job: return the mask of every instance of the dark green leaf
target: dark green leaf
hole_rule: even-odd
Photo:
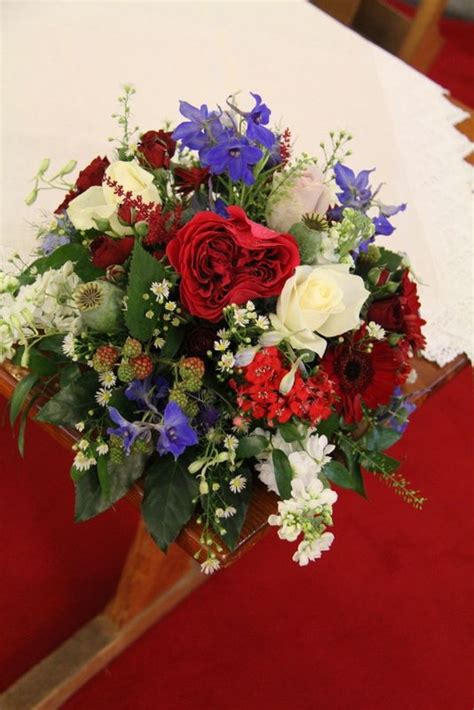
[[[291,494],[291,482],[293,474],[291,466],[287,456],[281,449],[274,449],[272,453],[272,457],[275,473],[276,482],[280,496],[283,500],[290,498]]]
[[[265,436],[259,435],[250,435],[240,439],[236,452],[236,457],[239,459],[251,458],[256,456],[266,449],[268,445],[268,440]]]
[[[318,424],[317,429],[317,433],[320,435],[324,435],[330,440],[334,433],[338,430],[340,418],[338,414],[332,413],[328,418],[323,420]]]
[[[62,347],[63,342],[65,335],[54,335],[42,338],[38,345],[39,349],[44,352],[48,352],[63,356],[66,360]]]
[[[296,442],[297,441],[301,441],[306,438],[306,432],[302,434],[299,430],[298,426],[290,421],[285,423],[278,426],[278,429],[283,439],[288,443]]]
[[[110,479],[108,471],[108,458],[100,454],[97,458],[97,468],[98,478],[102,494],[106,497],[108,497],[110,490]]]
[[[165,267],[142,247],[137,239],[132,255],[129,276],[127,310],[125,314],[125,321],[131,335],[142,341],[147,341],[152,337],[153,331],[157,326],[157,317],[158,307],[156,302],[151,301],[152,296],[150,289],[152,283],[162,281],[167,275]],[[156,316],[150,319],[145,316],[146,312],[150,310],[151,306]],[[150,300],[143,300],[144,293],[150,295]]]
[[[75,263],[75,273],[84,281],[91,281],[103,275],[103,270],[97,268],[91,263],[89,250],[81,244],[74,243],[61,246],[56,249],[49,255],[36,260],[22,273],[21,282],[26,283],[32,280],[37,273],[41,274],[50,269],[60,269],[67,261],[71,261]]]
[[[20,419],[20,423],[18,433],[18,449],[22,457],[24,456],[25,438],[25,433],[28,420],[29,413],[32,407],[40,395],[40,393],[33,395],[29,401],[27,405],[23,409]]]
[[[78,378],[81,374],[81,370],[77,364],[73,363],[61,369],[60,374],[60,384],[61,388],[65,387],[71,383]]]
[[[86,417],[88,410],[96,407],[96,403],[94,397],[98,384],[97,374],[93,371],[89,371],[76,380],[74,380],[55,395],[44,405],[36,416],[36,420],[50,423],[68,426],[74,425]]]
[[[386,267],[389,271],[393,272],[397,270],[401,265],[403,260],[403,255],[396,253],[382,247],[379,247],[380,257],[377,262],[377,266],[382,266]]]
[[[393,458],[379,452],[371,451],[366,451],[361,454],[361,459],[360,461],[362,466],[369,471],[374,472],[378,472],[384,474],[389,474],[398,469],[400,462]]]
[[[167,359],[173,359],[181,346],[184,339],[185,333],[185,328],[179,327],[175,328],[173,327],[169,329],[166,335],[166,340],[164,345],[160,352],[160,358]]]
[[[345,466],[337,461],[332,460],[325,465],[322,470],[322,474],[328,479],[337,485],[347,489],[355,490],[358,484],[357,478],[354,478]]]
[[[233,551],[237,544],[245,519],[252,492],[252,477],[250,472],[240,468],[238,473],[246,478],[246,487],[239,493],[231,493],[228,482],[229,478],[228,472],[219,472],[219,479],[221,486],[220,494],[226,505],[232,506],[236,509],[236,513],[232,516],[221,520],[221,525],[226,531],[221,537],[228,548]],[[220,533],[220,527],[215,523],[214,528],[219,535]]]
[[[43,377],[49,376],[55,374],[58,370],[58,365],[54,358],[46,357],[33,347],[30,347],[28,351],[28,359],[27,366],[30,371],[36,373],[38,376]],[[20,366],[25,352],[25,349],[22,345],[17,351],[12,361]]]
[[[193,514],[199,492],[199,485],[197,479],[188,472],[187,467],[193,459],[193,453],[185,453],[176,460],[170,455],[155,460],[148,470],[145,481],[144,496],[142,504],[142,512],[146,527],[163,552],[174,540]]]
[[[366,448],[371,451],[383,451],[396,443],[401,438],[401,434],[390,428],[383,426],[372,427],[370,431],[365,435],[363,441]]]
[[[354,447],[354,443],[345,437],[341,436],[339,439],[339,445],[345,456],[348,470],[353,481],[354,481],[353,490],[362,496],[367,498],[366,494],[361,469],[359,455],[357,451]]]
[[[30,373],[20,380],[16,386],[10,401],[10,423],[13,427],[17,417],[21,410],[29,393],[39,379],[38,375],[34,373]]]
[[[148,458],[142,454],[132,453],[120,464],[108,462],[108,474],[110,487],[107,493],[102,490],[97,470],[95,466],[82,474],[75,484],[76,497],[75,506],[75,519],[77,523],[90,519],[111,507],[114,503],[123,498],[133,484],[143,473]]]

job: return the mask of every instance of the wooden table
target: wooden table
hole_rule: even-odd
[[[83,627],[51,654],[30,670],[0,696],[1,710],[51,710],[57,708],[93,676],[191,592],[206,580],[193,556],[199,552],[200,527],[194,518],[183,530],[166,555],[160,551],[146,531],[140,520],[118,583],[116,593],[102,612]],[[276,511],[277,497],[257,483],[238,545],[232,553],[225,548],[218,556],[223,567],[230,565],[255,544],[268,529],[267,520],[269,515]],[[419,403],[469,363],[465,356],[460,356],[443,368],[424,360],[413,361],[419,376],[416,383],[406,388]],[[24,373],[20,368],[5,363],[0,369],[0,394],[10,397],[17,382]],[[77,433],[38,422],[58,443],[69,449],[77,438]],[[138,509],[143,493],[139,481],[126,496],[129,503]],[[41,404],[32,407],[31,416],[35,416]]]

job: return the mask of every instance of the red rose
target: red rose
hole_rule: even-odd
[[[110,163],[106,157],[102,158],[98,156],[85,168],[80,172],[75,184],[75,188],[67,193],[62,203],[56,208],[55,213],[58,214],[65,210],[73,199],[93,186],[101,186],[105,172]]]
[[[172,133],[164,130],[155,131],[151,130],[146,132],[141,136],[141,140],[138,146],[139,151],[143,157],[146,164],[152,168],[156,169],[160,168],[164,168],[168,169],[170,164],[170,160],[174,154],[176,146],[176,142],[172,138]]]
[[[171,264],[181,276],[180,295],[183,305],[191,314],[216,323],[222,316],[223,308],[232,303],[240,304],[254,298],[265,298],[279,295],[286,281],[300,262],[297,244],[291,235],[278,233],[251,221],[241,207],[229,206],[227,219],[211,212],[199,212],[181,229],[167,247],[166,254]]]
[[[92,242],[90,246],[92,253],[92,262],[96,267],[105,269],[112,265],[123,264],[130,254],[134,245],[134,237],[125,237],[120,239],[103,236],[99,236]]]
[[[401,293],[375,302],[370,307],[368,311],[368,320],[373,320],[387,330],[405,334],[412,348],[416,351],[421,350],[425,344],[425,339],[421,332],[421,328],[426,322],[419,316],[420,303],[418,297],[416,284],[409,279],[408,270],[404,270],[401,281]]]

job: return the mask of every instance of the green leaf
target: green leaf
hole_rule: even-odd
[[[41,274],[50,269],[60,269],[67,261],[71,261],[75,263],[75,273],[84,281],[91,281],[103,275],[103,270],[96,267],[91,263],[89,250],[81,244],[74,243],[61,246],[56,249],[49,255],[35,260],[23,273],[20,280],[22,283],[26,283],[34,279],[36,274]]]
[[[185,336],[186,328],[178,327],[171,327],[166,334],[166,340],[164,345],[159,354],[160,358],[167,359],[173,359],[181,346]]]
[[[367,470],[373,472],[378,472],[384,474],[390,474],[397,470],[400,465],[400,462],[393,458],[379,452],[371,451],[368,450],[361,453],[361,465]]]
[[[53,335],[42,338],[38,345],[38,349],[44,352],[55,353],[53,354],[61,355],[64,359],[68,359],[64,354],[62,347],[63,342],[65,335]]]
[[[219,525],[213,523],[215,529],[229,549],[233,551],[237,545],[246,516],[252,492],[252,477],[250,472],[241,468],[238,474],[245,477],[247,482],[245,488],[239,493],[231,493],[228,483],[229,477],[228,472],[222,471],[218,472],[219,481],[221,485],[220,495],[227,506],[232,506],[236,509],[236,513],[232,516],[221,520],[221,526],[227,531],[221,535]]]
[[[317,426],[317,433],[320,435],[325,435],[329,441],[339,427],[340,418],[338,414],[334,413],[327,418],[321,421]]]
[[[371,451],[383,451],[396,443],[401,438],[401,434],[390,428],[383,426],[377,426],[379,427],[374,427],[364,436],[363,441],[366,448]]]
[[[380,256],[377,262],[376,261],[377,266],[382,266],[386,267],[389,271],[393,272],[397,270],[401,265],[403,260],[403,255],[393,252],[383,247],[379,247]]]
[[[169,544],[173,542],[181,530],[191,517],[195,508],[197,498],[199,494],[199,485],[197,479],[190,474],[187,469],[188,465],[193,459],[193,453],[185,453],[176,460],[170,455],[155,460],[148,470],[145,481],[144,496],[142,504],[142,513],[147,529],[162,551],[166,551]]]
[[[28,350],[28,361],[27,368],[41,377],[46,377],[55,374],[58,370],[58,365],[55,359],[48,357],[46,357],[42,354],[34,347],[30,347]],[[25,350],[24,346],[21,346],[17,351],[12,361],[16,364],[21,365],[21,363]]]
[[[290,498],[291,494],[291,484],[293,473],[288,457],[281,449],[274,449],[272,453],[272,458],[275,472],[275,476],[278,489],[280,495],[283,500]]]
[[[267,448],[269,443],[267,437],[260,435],[250,435],[240,439],[239,443],[236,450],[236,457],[239,459],[243,459],[255,457]]]
[[[39,379],[38,375],[34,373],[30,373],[20,380],[16,386],[10,401],[10,424],[13,426],[22,408],[29,393]]]
[[[322,469],[322,473],[328,479],[337,485],[347,489],[356,490],[358,483],[357,478],[353,477],[347,468],[339,462],[334,460],[327,463]]]
[[[151,301],[150,288],[153,282],[163,280],[167,275],[165,267],[142,247],[140,243],[136,241],[132,255],[129,276],[127,308],[125,315],[125,321],[131,335],[142,341],[147,341],[152,338],[153,331],[157,326],[157,314],[158,308],[156,302]],[[151,307],[155,314],[151,320],[144,315]],[[149,294],[150,300],[144,300],[143,294]]]
[[[339,446],[346,458],[347,467],[354,484],[352,488],[357,493],[366,498],[366,494],[361,469],[359,456],[355,443],[343,436],[339,436]]]
[[[97,456],[97,470],[98,478],[102,494],[106,497],[108,497],[110,490],[110,479],[108,471],[108,457],[101,455]]]
[[[68,426],[74,425],[85,418],[89,409],[93,409],[97,406],[94,398],[98,385],[97,373],[89,371],[63,388],[44,405],[36,416],[36,420],[56,424]]]
[[[75,380],[81,375],[81,371],[78,365],[73,363],[61,369],[60,374],[60,384],[61,388],[65,387],[71,383]]]
[[[41,394],[37,393],[30,399],[28,403],[23,409],[21,414],[17,440],[19,453],[22,457],[24,456],[25,438],[25,433],[28,420],[29,413],[32,407]]]
[[[75,522],[82,522],[96,516],[109,508],[120,499],[124,497],[135,481],[142,476],[148,457],[139,453],[132,453],[119,464],[108,462],[108,475],[110,486],[108,491],[104,492],[101,486],[97,469],[95,466],[83,473],[75,483],[76,498],[75,503]]]
[[[306,437],[306,431],[302,435],[297,425],[293,422],[289,421],[279,425],[278,429],[281,435],[285,442],[291,443],[304,440]]]

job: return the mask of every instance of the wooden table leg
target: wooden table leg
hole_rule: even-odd
[[[75,692],[99,671],[206,579],[200,571],[197,562],[175,545],[171,546],[166,556],[158,549],[140,521],[137,532],[127,557],[115,595],[102,612],[23,676],[0,696],[0,709],[5,710],[53,710],[59,707]]]

